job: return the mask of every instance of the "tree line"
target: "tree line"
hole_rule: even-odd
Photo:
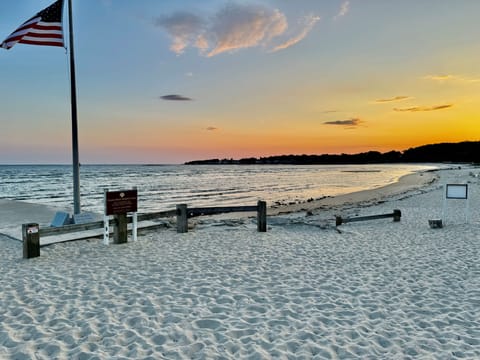
[[[457,143],[446,143],[430,144],[412,148],[402,151],[391,151],[383,153],[376,151],[371,151],[353,154],[289,155],[283,155],[263,157],[257,158],[253,157],[238,159],[217,159],[197,160],[186,162],[185,165],[210,165],[233,164],[241,165],[258,164],[316,165],[341,164],[364,164],[387,163],[435,163],[442,162],[465,163],[480,163],[480,141],[466,141]]]

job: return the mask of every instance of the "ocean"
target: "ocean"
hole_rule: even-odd
[[[103,197],[105,188],[111,191],[138,188],[138,213],[144,213],[175,209],[176,204],[186,203],[190,206],[210,206],[255,205],[258,200],[267,201],[268,205],[293,203],[381,187],[395,182],[405,174],[437,168],[433,165],[389,164],[369,165],[201,165],[197,166],[183,165],[83,165],[80,170],[81,204],[82,211],[104,213]],[[0,199],[17,200],[54,206],[66,209],[73,208],[72,167],[68,165],[0,165]]]

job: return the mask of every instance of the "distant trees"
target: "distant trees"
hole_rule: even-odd
[[[361,153],[353,154],[291,155],[282,155],[257,158],[253,157],[238,160],[230,159],[220,159],[198,160],[187,162],[186,165],[225,164],[290,164],[294,165],[357,164],[394,163],[457,162],[480,163],[480,141],[474,142],[470,142],[430,144],[408,149],[402,152],[394,151],[383,153],[376,151],[370,151]]]
[[[480,163],[480,142],[463,142],[459,143],[451,143],[431,144],[409,149],[403,152],[403,158],[405,162],[461,162]]]

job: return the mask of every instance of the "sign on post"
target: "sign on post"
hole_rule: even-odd
[[[31,223],[29,224],[23,224],[22,227],[23,249],[23,258],[27,259],[36,257],[40,256],[40,242],[39,225],[35,223]]]
[[[137,191],[135,188],[134,190],[116,191],[110,192],[106,191],[106,201],[105,199],[106,212],[105,210],[106,215],[118,215],[125,214],[131,212],[137,212]]]
[[[449,199],[468,199],[468,184],[447,184],[446,187],[446,198]]]
[[[104,194],[105,202],[104,227],[104,243],[109,245],[109,216],[114,215],[117,220],[117,226],[114,231],[115,235],[114,242],[119,243],[126,242],[127,227],[126,214],[129,213],[133,213],[133,227],[132,231],[133,235],[133,240],[137,241],[137,214],[138,194],[137,189],[118,191],[109,191],[106,189]]]
[[[443,209],[443,220],[446,224],[447,201],[450,200],[465,200],[465,220],[468,224],[469,216],[469,205],[468,188],[468,184],[445,184],[445,193]]]

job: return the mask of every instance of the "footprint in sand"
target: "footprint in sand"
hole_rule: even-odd
[[[214,330],[220,327],[221,326],[221,322],[213,319],[202,319],[194,322],[194,325],[199,328],[202,329],[209,329]]]

